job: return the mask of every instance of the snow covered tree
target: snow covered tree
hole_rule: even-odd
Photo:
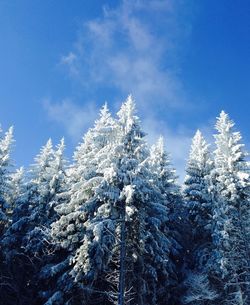
[[[114,207],[116,216],[114,224],[120,240],[120,247],[113,251],[111,260],[115,256],[118,249],[120,259],[117,266],[109,266],[109,268],[119,269],[118,302],[119,305],[125,304],[129,302],[136,304],[164,304],[170,297],[168,288],[171,287],[171,276],[175,278],[172,262],[169,261],[169,255],[171,247],[170,239],[168,235],[169,231],[167,226],[168,218],[168,210],[165,204],[164,197],[157,186],[158,181],[155,181],[155,187],[152,181],[155,177],[151,174],[145,161],[148,156],[148,150],[144,138],[145,135],[141,129],[139,119],[135,113],[135,103],[130,95],[118,113],[118,138],[111,152],[108,157],[108,168],[104,169],[104,173],[105,183],[112,192],[105,192],[106,196],[112,196],[108,199]]]
[[[145,162],[148,167],[150,174],[148,179],[154,188],[161,194],[162,198],[161,200],[165,207],[165,212],[167,212],[168,218],[166,223],[167,235],[170,245],[168,249],[168,259],[171,265],[172,273],[169,279],[168,289],[171,303],[179,302],[179,294],[177,282],[178,282],[180,275],[180,269],[182,268],[183,260],[183,237],[181,231],[185,226],[185,222],[183,216],[183,201],[180,192],[180,188],[177,182],[177,177],[175,169],[172,166],[169,155],[165,152],[163,137],[160,137],[155,145],[151,146],[150,155]]]
[[[197,271],[202,271],[209,262],[208,261],[211,254],[211,233],[213,205],[210,194],[210,174],[213,166],[213,162],[209,150],[209,146],[206,142],[200,131],[198,130],[193,138],[184,182],[184,187],[183,192],[189,219],[191,232],[192,242],[189,241],[189,253],[192,254],[194,267]]]
[[[193,138],[188,163],[186,170],[187,174],[184,181],[184,192],[185,198],[187,202],[188,207],[190,216],[190,220],[195,231],[198,231],[195,233],[203,233],[204,229],[207,231],[206,226],[210,227],[209,224],[211,222],[212,216],[211,212],[212,208],[209,193],[209,177],[212,167],[212,162],[208,146],[200,131],[198,130]],[[200,230],[201,226],[203,230]]]
[[[63,195],[66,190],[66,179],[65,174],[66,168],[66,162],[64,158],[64,152],[65,146],[63,138],[55,150],[53,148],[51,139],[47,143],[42,149],[39,155],[35,159],[36,163],[32,167],[30,174],[30,180],[27,185],[27,191],[26,196],[29,206],[29,229],[24,241],[25,245],[26,251],[29,249],[33,254],[36,248],[38,253],[43,248],[44,238],[41,238],[42,235],[46,236],[46,232],[53,221],[57,218],[57,214],[55,208],[62,200]]]
[[[189,233],[186,237],[186,251],[185,255],[186,267],[184,278],[184,285],[187,289],[182,299],[184,303],[199,304],[213,304],[214,298],[208,299],[209,293],[212,286],[207,276],[212,265],[211,257],[213,249],[212,240],[212,227],[213,219],[212,215],[213,211],[213,204],[210,192],[210,175],[213,168],[213,163],[209,149],[209,146],[206,142],[199,129],[195,134],[193,138],[186,170],[186,176],[184,180],[183,192],[188,219],[189,223],[188,228]]]
[[[218,279],[222,289],[222,296],[223,304],[229,305],[233,304],[238,305],[245,305],[249,303],[250,299],[250,265],[248,232],[246,230],[249,223],[249,219],[246,215],[249,211],[249,171],[243,144],[241,142],[241,137],[240,133],[234,131],[234,124],[223,110],[217,120],[216,127],[217,133],[215,136],[216,143],[215,158],[215,168],[212,174],[212,178],[215,207],[213,213],[214,222],[213,233],[213,241],[215,248],[214,259],[215,257],[215,269],[213,273],[215,280]]]
[[[165,196],[169,206],[170,207],[172,201],[176,201],[176,196],[179,196],[179,187],[177,183],[177,178],[175,169],[172,167],[169,155],[166,152],[164,148],[164,140],[162,136],[161,136],[155,145],[153,145],[150,151],[150,156],[147,160],[149,166],[149,170],[152,175],[154,186],[158,187],[161,193]]]
[[[0,234],[1,236],[9,222],[9,219],[8,214],[10,213],[11,207],[8,201],[8,197],[9,197],[11,192],[10,177],[11,173],[10,172],[10,155],[12,147],[13,141],[14,143],[13,136],[13,127],[10,127],[8,131],[6,132],[4,137],[0,138]]]
[[[10,179],[11,192],[10,192],[8,197],[8,201],[11,207],[12,212],[13,211],[15,207],[15,205],[18,200],[23,193],[24,189],[24,180],[25,172],[24,167],[20,167],[20,168],[15,171],[15,172],[11,174]]]
[[[110,147],[115,135],[116,125],[110,114],[106,105],[100,110],[100,118],[95,122],[95,126],[88,131],[84,137],[82,143],[78,146],[74,156],[74,163],[69,172],[70,174],[68,196],[69,200],[64,202],[56,208],[60,218],[52,224],[51,235],[54,240],[58,252],[64,253],[54,265],[49,265],[41,271],[41,277],[49,279],[54,276],[56,284],[53,291],[48,291],[44,295],[48,300],[48,304],[56,298],[61,299],[62,304],[75,304],[81,300],[88,299],[88,295],[93,293],[98,289],[95,285],[91,285],[98,275],[103,269],[102,259],[107,260],[113,238],[109,236],[105,237],[108,231],[112,231],[112,220],[107,218],[109,214],[107,204],[97,192],[103,180],[103,173],[99,170],[100,164],[106,160],[107,156],[107,151],[103,154],[104,148]],[[104,234],[103,238],[98,236]],[[95,267],[92,265],[95,261]]]
[[[12,280],[9,286],[13,287],[13,291],[9,292],[18,299],[21,299],[24,303],[27,302],[32,305],[32,299],[38,291],[37,282],[37,274],[40,268],[46,261],[48,255],[47,250],[50,246],[47,241],[47,232],[50,224],[56,216],[54,208],[60,201],[60,193],[64,191],[65,185],[65,174],[63,154],[64,146],[63,140],[55,151],[53,148],[51,140],[49,140],[46,145],[42,148],[40,153],[35,159],[35,163],[29,173],[29,180],[27,181],[22,195],[17,198],[13,215],[12,223],[6,232],[2,241],[2,246],[4,250],[6,265],[9,266],[9,273]]]
[[[152,175],[144,162],[148,156],[148,150],[143,138],[144,134],[141,129],[139,120],[135,113],[135,106],[132,98],[128,97],[118,113],[118,120],[112,119],[105,106],[102,110],[100,119],[96,121],[94,128],[90,129],[84,138],[84,142],[79,146],[75,154],[75,163],[71,170],[72,184],[69,189],[70,201],[58,206],[57,211],[61,216],[58,221],[53,223],[51,232],[59,249],[65,250],[65,256],[56,264],[43,269],[41,275],[45,278],[54,273],[56,280],[55,288],[48,294],[47,305],[56,301],[60,304],[96,303],[100,302],[107,304],[165,304],[170,297],[170,292],[169,288],[176,279],[173,263],[169,261],[169,256],[171,245],[167,224],[168,220],[168,210],[164,196],[160,191],[158,181],[152,182],[157,176]]]
[[[13,141],[13,127],[0,137],[0,303],[6,305],[81,305],[85,304],[122,305],[177,305],[181,304],[204,305],[249,305],[250,298],[250,167],[240,133],[234,130],[234,124],[223,110],[217,120],[215,140],[216,149],[212,157],[208,146],[199,129],[194,136],[186,169],[184,184],[181,193],[175,171],[165,150],[162,136],[149,150],[136,110],[134,99],[130,95],[120,108],[116,118],[112,117],[106,104],[101,108],[99,117],[85,135],[74,153],[72,165],[68,166],[64,156],[64,139],[55,148],[50,140],[41,149],[29,171],[21,168],[15,171],[10,170],[11,161],[10,157]]]

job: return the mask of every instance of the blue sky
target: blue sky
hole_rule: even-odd
[[[177,0],[142,0],[112,1],[88,0],[62,1],[0,0],[0,37],[1,41],[0,54],[0,122],[5,131],[10,125],[14,125],[16,142],[13,156],[17,166],[30,164],[42,145],[51,137],[55,144],[65,135],[67,147],[67,156],[71,156],[74,148],[87,128],[93,124],[100,106],[107,101],[111,110],[115,113],[121,103],[130,92],[135,97],[139,114],[151,144],[160,134],[165,135],[166,147],[172,156],[174,164],[182,176],[190,144],[190,140],[196,129],[200,128],[210,141],[216,116],[223,109],[235,120],[237,128],[242,132],[245,144],[250,148],[249,112],[250,108],[250,1],[214,0],[191,1]]]

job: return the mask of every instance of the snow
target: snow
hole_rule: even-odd
[[[22,304],[66,305],[83,304],[117,304],[118,297],[128,303],[142,305],[187,304],[200,305],[206,304],[243,305],[249,304],[250,260],[250,195],[249,164],[240,133],[234,130],[234,124],[224,111],[217,117],[215,140],[216,150],[212,152],[201,132],[197,131],[193,138],[186,170],[184,186],[178,186],[176,174],[162,136],[151,148],[147,145],[133,97],[129,96],[122,105],[116,117],[112,117],[105,103],[93,127],[88,130],[75,150],[72,165],[64,159],[65,142],[63,138],[56,147],[50,138],[41,149],[30,169],[11,171],[11,150],[13,142],[13,128],[0,137],[0,166],[1,270],[2,274],[1,297],[7,294],[10,300],[18,295]],[[10,304],[8,299],[4,300],[5,304]]]

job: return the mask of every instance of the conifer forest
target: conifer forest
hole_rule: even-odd
[[[49,139],[37,155],[29,168],[14,169],[12,157],[14,139],[12,126],[8,131],[1,131],[0,150],[0,305],[210,305],[250,305],[250,162],[240,134],[228,114],[223,111],[218,115],[215,126],[214,143],[207,143],[201,132],[197,131],[193,138],[186,166],[186,176],[181,186],[170,157],[172,147],[166,147],[161,136],[151,148],[147,143],[147,137],[142,129],[133,97],[129,96],[115,116],[111,115],[106,104],[102,107],[93,127],[88,130],[75,150],[72,161],[64,157],[65,144],[63,139],[56,145]]]

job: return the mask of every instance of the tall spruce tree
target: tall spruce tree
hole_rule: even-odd
[[[94,298],[97,302],[101,297],[101,301],[106,295],[105,288],[96,283],[98,276],[105,268],[105,263],[108,259],[112,246],[114,237],[107,233],[113,230],[112,225],[112,218],[108,219],[111,213],[109,204],[105,198],[99,194],[99,190],[102,186],[104,178],[103,173],[100,169],[101,164],[106,163],[107,153],[110,149],[115,133],[116,125],[110,114],[106,105],[100,110],[100,118],[95,122],[95,126],[88,131],[84,137],[82,143],[78,146],[74,155],[74,163],[70,169],[69,188],[67,193],[68,199],[59,205],[56,210],[59,215],[59,219],[52,224],[51,235],[55,244],[57,253],[63,253],[57,259],[54,265],[49,265],[41,271],[41,277],[55,282],[54,289],[43,295],[47,298],[47,304],[52,304],[56,299],[59,304],[80,304],[89,302]],[[107,151],[105,147],[109,147]]]
[[[155,145],[153,145],[150,151],[150,156],[146,159],[145,163],[149,171],[148,180],[151,184],[155,195],[159,194],[157,198],[150,198],[153,206],[155,200],[162,204],[163,208],[162,214],[163,218],[159,221],[160,225],[158,229],[164,234],[157,234],[154,237],[155,240],[159,239],[164,239],[168,246],[164,251],[169,263],[165,270],[166,274],[164,280],[155,277],[152,282],[156,288],[155,299],[157,304],[169,302],[172,304],[179,304],[178,278],[181,265],[180,261],[182,253],[182,245],[179,227],[179,213],[182,208],[182,199],[180,195],[180,188],[177,182],[176,172],[171,163],[170,158],[164,147],[164,141],[163,137],[160,137]],[[162,290],[168,291],[168,294],[164,297],[160,297],[161,293],[158,292]],[[149,242],[148,247],[153,249],[153,243]],[[152,286],[149,290],[153,292],[154,290]],[[162,244],[161,242],[157,241],[158,246]],[[150,232],[151,225],[150,224],[149,230]],[[151,253],[156,252],[151,250]]]
[[[249,213],[249,183],[245,183],[249,180],[248,167],[246,160],[246,154],[244,150],[244,146],[241,142],[241,137],[240,133],[234,131],[234,124],[223,110],[217,120],[216,127],[217,133],[215,136],[216,143],[215,158],[215,169],[212,174],[213,190],[215,205],[213,213],[214,220],[213,235],[213,240],[215,247],[215,258],[216,268],[214,271],[214,277],[219,279],[222,297],[221,302],[227,305],[247,305],[250,301],[250,268],[249,245],[246,222],[246,213]]]
[[[150,167],[149,169],[152,174],[154,185],[158,187],[161,193],[164,195],[170,207],[171,202],[174,201],[179,194],[179,187],[177,183],[177,177],[175,169],[172,167],[169,155],[167,153],[164,148],[164,140],[162,136],[160,136],[156,144],[152,146],[150,152],[150,156],[148,160],[148,163]]]
[[[210,174],[213,166],[213,162],[209,150],[209,146],[206,142],[200,131],[198,130],[193,138],[186,172],[186,176],[184,182],[184,188],[183,192],[186,203],[190,225],[192,232],[192,255],[194,255],[194,250],[198,256],[195,257],[196,265],[199,269],[204,267],[204,265],[209,257],[209,248],[211,244],[211,237],[212,215],[213,205],[210,194]],[[204,256],[199,256],[202,254],[200,251],[202,247],[205,247],[204,252],[205,250]]]
[[[10,156],[11,151],[13,142],[14,142],[13,137],[13,127],[10,127],[3,137],[0,138],[0,235],[2,235],[9,224],[10,220],[8,216],[11,212],[11,207],[10,203],[8,199],[11,195],[11,183],[10,185],[11,178],[10,165],[11,161]],[[0,132],[2,132],[1,128]]]
[[[8,196],[8,199],[7,199],[9,203],[11,216],[15,208],[15,206],[17,202],[22,195],[24,191],[24,186],[25,172],[24,167],[22,167],[18,169],[17,168],[15,172],[11,173],[10,180],[10,187],[11,189]]]
[[[176,279],[173,263],[169,261],[171,242],[167,225],[168,219],[168,209],[166,205],[166,199],[160,190],[158,180],[153,182],[157,175],[151,174],[144,162],[149,155],[139,120],[135,113],[135,105],[130,95],[118,113],[118,120],[114,121],[110,116],[106,108],[102,109],[100,118],[96,123],[94,128],[89,130],[75,155],[75,165],[72,169],[73,182],[69,190],[70,196],[70,202],[58,206],[57,211],[61,216],[59,220],[52,224],[52,235],[57,243],[66,253],[64,259],[48,269],[43,270],[44,277],[52,272],[57,273],[56,284],[46,304],[52,304],[56,301],[60,304],[89,304],[99,302],[106,304],[163,304],[170,300],[170,287]]]
[[[209,149],[209,146],[206,142],[200,131],[198,130],[193,138],[190,153],[186,170],[186,174],[183,191],[186,207],[188,214],[189,226],[190,232],[188,244],[188,250],[186,254],[187,268],[185,283],[187,290],[183,298],[185,304],[213,304],[217,294],[212,290],[211,285],[207,276],[213,264],[211,258],[213,250],[212,239],[213,209],[213,203],[211,199],[210,188],[210,175],[213,168],[213,163]]]
[[[113,198],[117,212],[116,227],[120,235],[119,260],[118,264],[119,272],[118,299],[118,305],[130,303],[131,304],[164,304],[170,301],[171,286],[175,280],[175,272],[173,264],[168,257],[171,250],[171,239],[168,228],[168,211],[165,198],[161,192],[159,186],[159,182],[151,172],[145,161],[149,156],[148,150],[144,138],[145,135],[141,129],[139,119],[136,115],[134,101],[130,95],[118,113],[119,136],[117,142],[113,147],[109,162],[112,170],[105,171],[107,179],[111,187],[116,189],[117,197]]]
[[[51,140],[49,140],[46,145],[42,148],[40,154],[35,158],[35,162],[29,174],[29,179],[26,184],[22,194],[16,201],[12,219],[12,223],[5,234],[1,244],[4,251],[5,260],[8,270],[10,280],[9,285],[13,290],[5,291],[3,295],[6,299],[6,305],[7,301],[10,297],[10,304],[36,304],[38,298],[37,294],[39,290],[37,275],[40,267],[46,262],[48,245],[46,236],[48,228],[55,215],[54,207],[58,201],[58,195],[64,190],[64,173],[63,164],[64,164],[62,152],[64,147],[63,140],[56,151],[53,149]]]

